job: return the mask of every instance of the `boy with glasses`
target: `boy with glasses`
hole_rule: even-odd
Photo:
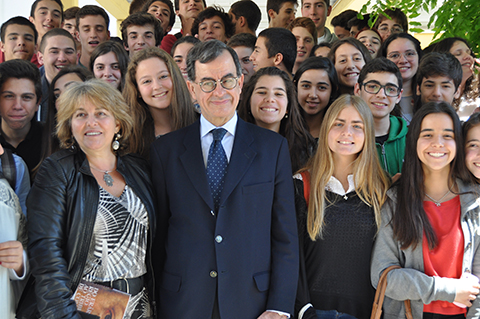
[[[368,62],[361,71],[359,77],[358,82],[355,86],[354,93],[365,101],[368,105],[373,114],[377,150],[381,165],[395,180],[400,176],[396,174],[401,172],[405,150],[405,145],[406,135],[408,130],[406,120],[391,114],[396,104],[401,100],[402,90],[402,77],[397,65],[385,58],[381,57]]]
[[[380,14],[376,22],[375,21],[374,29],[377,29],[382,38],[382,41],[385,41],[391,34],[404,32],[408,32],[408,20],[405,14],[399,9],[388,9],[384,11],[385,15]]]

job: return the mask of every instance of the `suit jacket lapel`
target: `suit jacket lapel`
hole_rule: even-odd
[[[247,124],[239,118],[237,124],[234,142],[232,152],[225,179],[224,187],[221,194],[220,205],[222,205],[240,181],[253,161],[257,153],[250,146],[254,139],[253,135],[248,131]]]
[[[180,160],[191,182],[196,190],[211,209],[213,210],[213,200],[207,179],[201,146],[200,135],[200,129],[199,120],[189,127],[189,132],[186,133],[184,140],[185,152],[180,156]],[[186,196],[190,196],[187,193]]]

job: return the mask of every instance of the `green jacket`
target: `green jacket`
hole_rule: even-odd
[[[400,173],[402,168],[405,152],[406,135],[408,130],[407,122],[403,119],[395,116],[390,115],[390,126],[388,139],[384,143],[383,145],[376,143],[377,151],[382,168],[393,177],[395,174]]]

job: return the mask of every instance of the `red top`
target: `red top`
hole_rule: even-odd
[[[37,57],[37,56],[36,52],[32,57],[31,62],[35,64],[38,67],[40,67],[44,64],[41,64]],[[0,63],[4,62],[5,60],[4,52],[0,51]]]
[[[168,34],[164,36],[161,42],[160,48],[164,50],[169,54],[171,54],[171,50],[174,44],[177,40],[177,39],[174,35],[170,34]]]
[[[460,278],[462,274],[462,266],[464,251],[464,240],[460,222],[461,208],[459,195],[452,199],[442,203],[438,208],[434,202],[424,201],[423,205],[428,218],[438,239],[438,244],[436,248],[432,250],[428,250],[428,243],[424,234],[422,245],[423,249],[424,271],[426,275],[431,276],[454,278]],[[466,314],[466,308],[461,308],[447,301],[434,301],[429,304],[424,305],[424,312],[446,315]]]

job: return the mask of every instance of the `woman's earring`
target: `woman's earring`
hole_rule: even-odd
[[[288,113],[285,113],[285,114],[284,118],[287,119],[288,117]]]
[[[118,132],[117,134],[116,132],[115,139],[112,144],[112,148],[115,152],[116,151],[120,148],[120,144],[118,140],[121,136]]]

